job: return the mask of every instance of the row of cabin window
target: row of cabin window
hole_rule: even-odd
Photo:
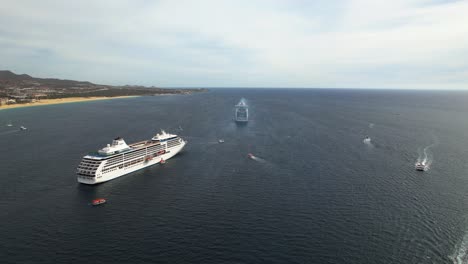
[[[143,153],[139,155],[125,155],[125,157],[124,155],[125,161],[135,158],[139,157],[144,156]],[[158,152],[159,151],[161,150],[148,150],[147,154],[150,155]]]
[[[84,159],[81,161],[84,162],[94,164],[99,164],[102,162],[99,160]]]
[[[81,164],[86,165],[95,166],[93,165],[100,166],[98,165],[102,162],[92,162],[82,161]]]
[[[111,166],[118,165],[116,166],[120,166],[120,165],[125,162],[129,162],[130,161],[126,158],[127,159],[116,162],[113,162],[109,164],[106,164],[104,168],[107,169]],[[140,159],[143,157],[138,157],[138,159]],[[133,159],[131,160],[135,159],[135,157],[130,159]]]
[[[140,163],[144,161],[144,159],[137,159],[135,160],[130,162],[126,162],[124,165],[124,167],[127,167],[135,164]]]
[[[120,155],[120,156],[113,158],[109,160],[107,160],[106,166],[119,163],[123,162],[123,155]]]
[[[162,145],[155,145],[157,146],[153,146],[147,147],[148,150],[153,149],[162,149],[165,147]]]
[[[89,177],[93,177],[96,175],[90,175],[79,173],[77,174],[79,175]]]
[[[94,175],[95,171],[91,171],[81,170],[78,172],[86,174]]]
[[[105,174],[109,172],[114,171],[118,168],[117,167],[113,167],[115,168],[104,170],[103,169],[103,174]]]
[[[178,142],[176,143],[168,144],[168,148],[174,147],[179,145],[182,144]]]
[[[79,166],[78,169],[86,170],[90,170],[95,171],[97,170],[97,168],[91,167],[87,167]]]
[[[88,168],[98,168],[99,167],[99,163],[98,165],[93,165],[85,164],[81,163],[79,166],[79,167]]]

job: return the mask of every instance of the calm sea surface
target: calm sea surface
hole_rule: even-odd
[[[185,96],[142,97],[5,110],[0,111],[0,263],[468,263],[468,93],[446,92],[347,90],[216,89],[209,92]],[[122,136],[128,143],[152,137],[160,128],[178,134],[189,141],[184,151],[163,165],[156,165],[96,186],[86,186],[76,182],[75,170],[83,155],[104,146],[117,136]],[[244,96],[250,105],[251,121],[245,126],[237,126],[233,121],[233,107]],[[425,172],[414,171],[414,164],[419,157],[424,158],[424,149],[432,168]],[[89,206],[89,202],[97,197],[107,198],[109,203],[96,207]],[[370,145],[362,142],[366,134],[372,138]],[[253,153],[258,159],[248,159],[247,153]],[[21,125],[27,126],[28,131],[18,131]],[[226,140],[224,144],[216,143],[219,138]],[[13,127],[5,126],[11,120]]]

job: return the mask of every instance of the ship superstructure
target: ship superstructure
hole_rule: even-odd
[[[139,142],[127,145],[123,138],[118,137],[113,140],[112,143],[101,149],[97,152],[84,156],[77,169],[77,178],[78,182],[86,184],[95,184],[111,180],[143,168],[168,160],[182,150],[186,143],[183,139],[176,135],[162,131],[149,140]]]
[[[245,123],[243,122],[248,122],[249,117],[248,106],[245,100],[246,99],[241,99],[239,103],[236,105],[235,106],[235,121],[238,122]]]

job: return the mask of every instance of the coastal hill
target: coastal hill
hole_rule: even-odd
[[[27,101],[41,99],[50,99],[76,97],[108,97],[125,96],[148,95],[171,94],[186,94],[195,92],[206,91],[206,89],[170,89],[153,87],[135,86],[128,85],[122,86],[116,86],[96,84],[85,81],[66,80],[51,78],[38,78],[25,74],[16,74],[7,70],[0,70],[0,98],[5,98],[16,99],[17,102],[22,100]]]
[[[34,78],[26,74],[17,75],[10,71],[0,71],[0,80],[15,80],[28,79],[32,79]]]

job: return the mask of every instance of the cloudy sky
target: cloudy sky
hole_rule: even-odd
[[[293,0],[222,0],[164,1],[138,0],[82,0],[78,1],[26,0],[2,0],[0,10],[0,69],[6,69],[39,77],[52,77],[83,80],[106,84],[137,84],[167,87],[289,87],[449,89],[468,89],[468,0]]]

